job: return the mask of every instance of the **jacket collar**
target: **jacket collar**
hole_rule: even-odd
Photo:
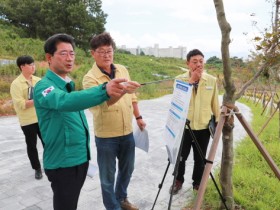
[[[103,73],[97,65],[95,61],[95,63],[93,65],[91,70],[94,76],[98,79],[105,76],[105,75],[109,77],[109,76]],[[115,72],[115,76],[118,71],[117,67],[115,66],[117,65],[111,64],[111,67],[114,68]]]
[[[46,74],[46,78],[47,78],[52,81],[53,81],[56,86],[58,86],[58,88],[63,89],[67,90],[66,89],[66,84],[67,82],[61,78],[59,76],[49,69],[48,70]],[[72,81],[71,83],[73,83]]]
[[[18,77],[20,81],[26,83],[24,82],[28,82],[28,80],[24,77],[22,73],[18,76]],[[31,76],[33,80],[33,75],[31,75]]]

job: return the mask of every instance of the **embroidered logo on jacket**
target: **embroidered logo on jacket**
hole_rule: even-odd
[[[49,87],[42,92],[42,95],[45,97],[52,91],[55,89],[53,86],[51,86]]]

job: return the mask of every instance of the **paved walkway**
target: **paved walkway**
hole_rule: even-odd
[[[52,210],[52,192],[46,176],[44,175],[42,180],[34,180],[34,172],[31,168],[26,152],[26,148],[23,133],[19,126],[17,117],[0,117],[0,210]],[[128,191],[129,199],[140,207],[141,210],[150,210],[158,191],[158,185],[162,180],[167,164],[167,154],[164,143],[161,137],[166,120],[171,97],[172,96],[168,95],[158,99],[143,101],[139,103],[142,116],[146,121],[150,139],[150,147],[149,154],[136,148],[136,156],[135,169]],[[83,187],[79,201],[78,210],[104,210],[102,202],[101,192],[98,174],[92,178],[88,177]],[[172,205],[171,210],[180,210],[186,202],[186,200],[192,196],[191,184],[192,162],[192,154],[187,162],[185,180],[183,188],[178,195],[173,196]],[[173,180],[172,172],[174,167],[172,164],[169,169],[154,210],[162,210],[167,209],[170,196],[168,190]],[[234,134],[235,142],[241,139],[245,136],[245,132],[241,125],[236,121],[235,131]],[[249,122],[251,117],[249,108],[241,104],[236,104]],[[92,142],[91,140],[92,159],[92,163],[96,165],[96,150],[94,142],[93,132],[91,129]],[[221,140],[215,160],[215,166],[217,166],[221,156]],[[86,111],[90,128],[92,128],[92,115]],[[42,146],[39,142],[39,147],[40,157],[42,157]]]

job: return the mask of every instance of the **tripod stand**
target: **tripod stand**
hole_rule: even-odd
[[[175,177],[173,180],[172,188],[174,187],[176,179],[175,178],[176,178],[179,165],[179,163],[181,158],[182,144],[183,146],[182,142],[184,141],[181,141],[180,144],[178,153],[173,174],[174,176]],[[168,158],[168,164],[165,171],[164,175],[161,182],[158,187],[159,189],[156,197],[152,208],[151,210],[153,210],[155,206],[156,202],[162,187],[167,173],[170,165],[170,161]],[[172,196],[173,196],[171,192],[168,208],[168,210],[170,210],[171,205],[172,201]],[[190,122],[187,118],[186,121],[185,125]],[[185,128],[184,127],[183,135],[184,137],[185,132]]]
[[[190,122],[187,118],[185,124],[188,127],[190,134],[192,138],[192,141],[195,145],[199,153],[200,157],[204,162],[204,164],[209,163],[213,164],[213,162],[205,159],[202,151],[191,128],[190,127]],[[176,176],[177,178],[179,164],[181,160],[181,155],[183,143],[183,137],[180,143],[179,151],[177,157],[173,174],[174,175],[173,182],[171,188],[172,190],[174,186],[176,181]],[[168,159],[168,164],[163,177],[162,181],[159,185],[159,189],[155,200],[153,205],[152,210],[153,210],[157,200],[159,194],[166,176],[168,170],[170,165],[170,161]],[[226,201],[223,197],[211,172],[210,173],[211,177],[222,201],[226,209],[228,210],[228,208],[226,205],[225,201]],[[170,197],[168,206],[168,210],[170,210],[172,201],[173,193],[170,193]],[[186,129],[184,128],[183,136],[185,135],[185,131]]]

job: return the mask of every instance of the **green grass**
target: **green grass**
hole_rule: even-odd
[[[136,56],[129,54],[121,53],[116,51],[114,55],[114,63],[121,64],[127,68],[130,74],[132,80],[137,81],[141,83],[150,81],[161,80],[167,78],[172,78],[183,72],[179,67],[185,67],[185,61],[173,58],[156,58],[152,56]],[[45,58],[43,49],[44,41],[25,38],[21,38],[16,32],[16,31],[6,26],[0,24],[0,46],[2,46],[0,50],[0,59],[6,59],[15,60],[18,56],[27,54],[32,56],[35,60],[36,68],[35,76],[43,77],[48,67],[46,63],[43,65]],[[0,66],[0,115],[4,115],[15,114],[9,102],[6,107],[6,101],[11,99],[9,92],[11,82],[21,73],[15,63],[14,64]],[[76,84],[76,90],[82,90],[82,81],[83,77],[92,66],[94,61],[89,52],[86,52],[76,47],[76,50],[75,68],[70,75]],[[159,84],[148,85],[141,88],[137,94],[139,100],[155,98],[172,93],[173,81],[169,82],[166,82]]]
[[[247,137],[239,143],[235,150],[233,174],[233,183],[234,199],[237,205],[241,206],[245,209],[260,210],[265,210],[280,209],[280,182],[253,142],[249,137]],[[268,125],[264,130],[259,137],[260,140],[278,167],[280,167],[280,155],[279,150],[280,146],[279,131],[279,113],[276,113]],[[267,116],[261,116],[262,109],[261,105],[256,106],[251,102],[246,102],[243,98],[239,102],[244,103],[251,108],[253,115],[253,119],[251,125],[256,135],[268,118]],[[210,180],[205,196],[205,203],[214,209],[218,209],[219,203],[219,196],[212,182]],[[215,171],[215,177],[218,182],[219,179],[219,169]]]

